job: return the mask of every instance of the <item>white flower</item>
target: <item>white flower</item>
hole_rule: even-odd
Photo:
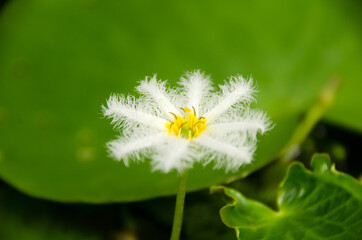
[[[107,106],[103,106],[104,115],[113,119],[112,123],[120,130],[121,136],[117,139],[108,143],[108,147],[112,157],[118,160],[122,160],[127,167],[130,160],[142,160],[146,158],[150,158],[154,170],[160,170],[166,173],[175,168],[180,172],[184,169],[192,167],[194,162],[200,162],[205,165],[213,161],[215,162],[214,168],[223,168],[227,171],[236,171],[241,165],[250,163],[256,147],[257,132],[263,133],[271,127],[267,116],[263,112],[256,110],[251,110],[249,105],[254,100],[253,96],[254,90],[252,79],[246,80],[241,76],[231,77],[230,81],[220,86],[221,92],[216,94],[209,77],[198,70],[183,76],[179,83],[182,88],[168,89],[165,81],[157,81],[156,75],[151,78],[146,77],[136,89],[141,97],[118,95],[112,95],[107,102]]]

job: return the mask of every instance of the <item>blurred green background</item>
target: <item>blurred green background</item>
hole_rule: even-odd
[[[133,239],[118,233],[121,225],[128,231],[137,232],[143,224],[152,231],[152,223],[160,227],[167,240],[173,198],[121,205],[105,205],[104,209],[87,205],[70,205],[80,217],[77,222],[89,222],[89,216],[83,212],[91,212],[91,218],[113,219],[119,225],[98,224],[109,227],[92,229],[97,233],[89,233],[89,227],[53,227],[69,220],[61,211],[52,214],[58,207],[71,214],[68,205],[37,200],[23,196],[11,189],[7,184],[31,196],[59,202],[78,203],[104,203],[136,201],[175,194],[178,179],[175,172],[169,174],[151,173],[149,164],[133,164],[127,168],[107,157],[105,143],[117,136],[107,120],[101,117],[101,107],[111,93],[133,93],[138,81],[157,72],[160,79],[168,79],[171,86],[175,86],[181,75],[198,68],[210,75],[217,86],[229,76],[238,73],[255,78],[259,91],[255,106],[267,112],[275,124],[274,129],[262,137],[253,163],[240,169],[237,176],[244,177],[266,165],[276,158],[290,138],[304,115],[314,104],[324,85],[332,78],[341,80],[341,86],[332,107],[323,118],[323,122],[303,145],[300,159],[319,149],[341,157],[335,159],[361,159],[360,155],[352,154],[361,141],[362,121],[362,103],[360,99],[362,87],[361,67],[362,63],[362,5],[358,0],[286,1],[190,1],[174,2],[166,1],[66,0],[10,0],[2,3],[0,11],[0,177],[4,181],[2,193],[3,215],[12,220],[7,228],[0,223],[0,239],[21,239],[16,231],[9,231],[19,225],[29,230],[28,239],[43,239],[53,233],[51,239],[88,239]],[[188,189],[193,191],[229,180],[233,176],[197,165],[190,173]],[[217,207],[201,203],[210,199],[204,191],[191,196],[190,208],[207,211],[217,221]],[[190,239],[202,239],[201,235],[195,238],[200,226],[206,223],[186,224],[185,235]],[[357,177],[362,166],[356,161],[340,163]],[[262,172],[248,178],[252,184],[265,186]],[[146,213],[150,216],[158,215],[157,219],[143,222],[136,218]],[[27,210],[30,215],[39,215],[28,225],[23,223]],[[38,206],[40,214],[25,209],[31,205]],[[230,233],[219,222],[212,222],[220,227],[221,234]],[[237,186],[243,189],[244,183],[238,181]],[[43,228],[55,230],[44,234]],[[249,188],[245,192],[258,192]],[[70,233],[63,236],[63,229]],[[213,232],[209,236],[219,236]]]

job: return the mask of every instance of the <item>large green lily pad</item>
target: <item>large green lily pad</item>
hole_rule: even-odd
[[[60,201],[106,202],[131,201],[173,194],[176,190],[178,180],[175,172],[169,174],[151,173],[149,164],[134,164],[127,168],[107,157],[105,143],[116,136],[107,120],[102,118],[100,107],[112,92],[132,93],[137,81],[154,73],[174,85],[185,71],[199,68],[212,75],[216,83],[221,83],[227,76],[239,73],[251,75],[256,79],[259,91],[257,106],[269,113],[275,125],[274,129],[262,137],[253,164],[244,167],[237,173],[243,176],[265,165],[275,157],[291,135],[301,116],[313,102],[325,81],[337,73],[343,80],[357,82],[359,75],[353,68],[362,62],[355,52],[361,41],[354,7],[329,1],[251,1],[212,2],[208,1],[185,1],[178,3],[159,1],[103,1],[91,0],[37,1],[14,0],[9,2],[1,12],[0,21],[0,176],[15,187],[34,196]],[[205,168],[196,165],[190,173],[188,190],[195,190],[219,183],[232,175],[212,170],[212,166]],[[348,125],[359,128],[358,117],[354,118],[357,110],[353,108],[348,118]],[[333,114],[340,116],[338,122],[347,123],[335,108],[328,119],[334,120]]]
[[[313,157],[312,162],[313,172],[307,171],[301,163],[294,163],[291,167],[285,180],[281,185],[277,202],[279,210],[277,212],[256,201],[245,198],[242,194],[235,190],[223,187],[213,187],[214,191],[221,190],[234,201],[222,208],[220,212],[223,222],[228,226],[236,230],[237,239],[246,239],[250,240],[259,239],[271,240],[278,239],[292,239],[296,240],[301,239],[315,240],[324,239],[342,240],[347,239],[356,240],[361,238],[362,234],[362,186],[357,180],[350,176],[337,171],[331,165],[329,156],[321,154]]]

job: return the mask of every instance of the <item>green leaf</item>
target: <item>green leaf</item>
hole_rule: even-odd
[[[237,174],[242,177],[267,164],[276,156],[291,136],[301,115],[310,107],[325,81],[335,74],[347,81],[353,78],[355,83],[360,84],[358,71],[347,71],[362,63],[356,53],[361,39],[358,30],[357,9],[345,3],[344,7],[351,11],[344,11],[337,2],[325,1],[231,1],[226,4],[220,1],[185,1],[181,3],[160,1],[116,1],[72,0],[56,1],[40,0],[32,1],[18,0],[9,2],[0,14],[0,176],[15,187],[33,196],[67,202],[101,202],[132,201],[174,194],[177,187],[177,174],[151,173],[149,164],[133,164],[127,168],[107,157],[105,143],[116,137],[107,119],[102,119],[100,107],[112,92],[131,93],[139,80],[154,73],[174,85],[185,71],[200,68],[215,79],[215,84],[219,84],[228,76],[238,73],[253,75],[258,84],[257,106],[269,113],[276,127],[261,139],[253,164],[244,166]],[[217,184],[230,178],[232,174],[212,170],[212,165],[205,168],[197,164],[190,172],[188,190],[192,191]],[[357,126],[361,121],[354,120],[354,114],[358,113],[360,101],[348,109],[351,126]],[[343,123],[345,114],[337,114]],[[356,85],[347,88],[359,89]]]
[[[279,210],[277,212],[259,202],[247,199],[242,194],[235,190],[221,186],[212,188],[212,191],[223,191],[226,195],[232,199],[232,203],[226,205],[219,211],[223,222],[229,227],[235,229],[238,239],[246,239],[250,240],[257,239],[327,239],[342,240],[347,239],[356,240],[361,238],[362,234],[362,186],[357,180],[350,176],[336,171],[330,162],[328,155],[322,154],[316,154],[312,160],[313,173],[306,169],[299,163],[294,163],[290,168],[287,176],[280,187],[277,202]]]

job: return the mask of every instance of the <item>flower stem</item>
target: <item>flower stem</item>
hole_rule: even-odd
[[[315,103],[307,112],[305,116],[297,127],[294,133],[289,141],[281,152],[279,156],[281,160],[287,162],[295,155],[295,151],[299,149],[301,144],[308,136],[318,122],[323,116],[329,108],[333,105],[336,95],[341,83],[340,79],[336,77],[332,77],[326,84],[319,94],[317,99]]]
[[[179,185],[176,199],[176,203],[173,222],[172,232],[170,240],[179,240],[181,231],[183,215],[185,197],[186,191],[186,187],[188,172],[188,170],[184,170],[184,171],[180,173]]]

